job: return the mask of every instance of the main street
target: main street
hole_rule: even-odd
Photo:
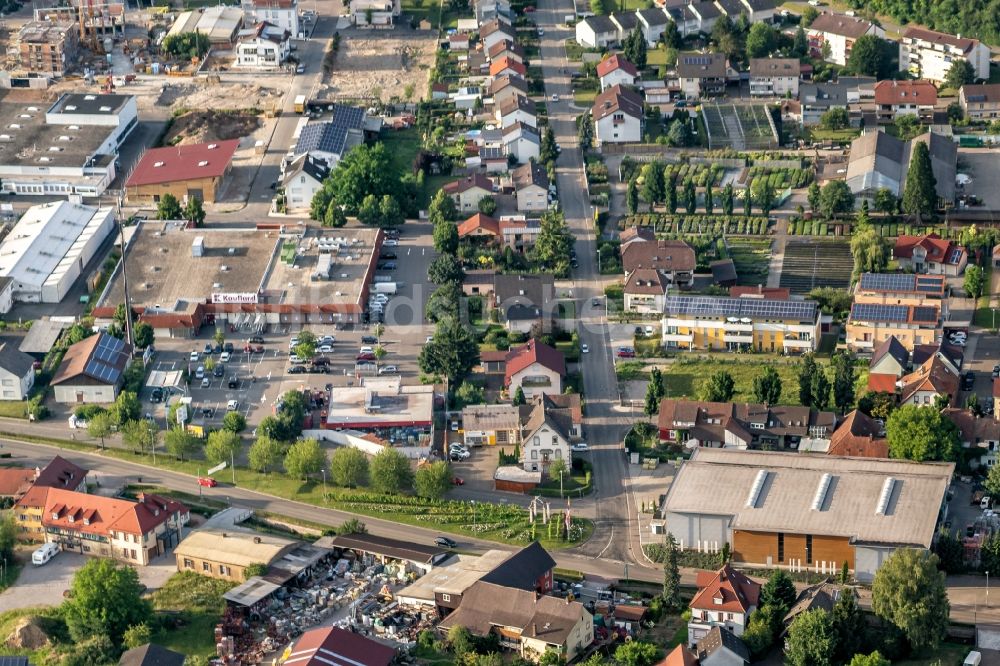
[[[567,61],[564,42],[574,34],[561,23],[565,16],[573,13],[572,3],[565,0],[542,0],[534,14],[537,24],[546,32],[540,40],[540,59],[544,77],[549,121],[562,152],[557,162],[557,185],[561,204],[567,223],[575,237],[579,267],[573,270],[574,294],[578,304],[580,342],[589,346],[591,352],[580,355],[586,405],[585,431],[590,446],[595,480],[595,533],[588,542],[575,550],[586,555],[620,562],[622,574],[628,562],[630,576],[637,565],[648,565],[638,540],[635,502],[629,491],[622,442],[629,425],[628,415],[620,411],[614,360],[606,321],[603,286],[597,264],[593,211],[587,192],[583,154],[579,146],[575,118],[586,110],[574,108],[570,72],[576,65]],[[601,299],[597,307],[591,304],[594,298]]]

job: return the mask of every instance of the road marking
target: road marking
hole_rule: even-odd
[[[611,529],[611,535],[607,544],[594,559],[601,558],[608,549],[612,543],[614,538],[614,525],[612,522]]]

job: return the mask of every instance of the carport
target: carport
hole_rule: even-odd
[[[146,387],[151,389],[154,388],[175,388],[179,389],[182,385],[182,375],[181,371],[172,370],[168,371],[154,370],[149,375],[146,382]]]

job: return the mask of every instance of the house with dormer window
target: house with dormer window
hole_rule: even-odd
[[[691,618],[688,624],[688,642],[690,647],[694,647],[714,626],[726,629],[738,637],[743,634],[751,614],[757,607],[761,585],[735,570],[728,563],[716,572],[701,571],[697,573],[696,583],[698,590],[690,604]]]

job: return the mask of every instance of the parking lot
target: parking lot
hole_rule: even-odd
[[[1000,175],[995,168],[996,152],[991,149],[962,149],[959,154],[959,171],[968,175],[972,178],[972,182],[957,193],[973,194],[983,202],[982,206],[972,210],[1000,210]]]

